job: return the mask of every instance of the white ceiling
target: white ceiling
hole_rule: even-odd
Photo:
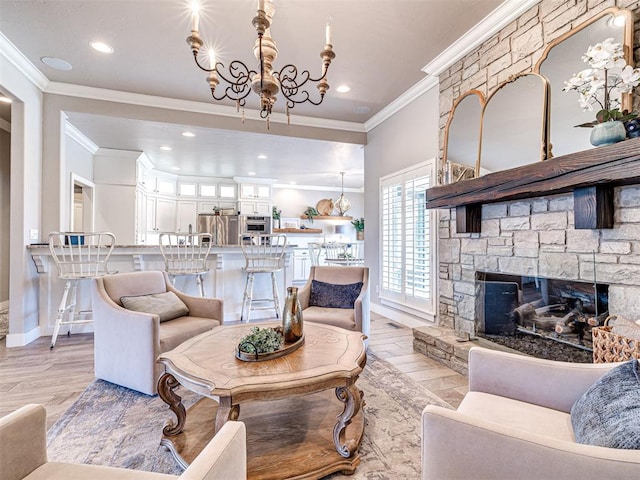
[[[497,7],[501,0],[274,0],[276,11],[271,31],[280,51],[275,68],[292,63],[316,76],[321,66],[320,52],[324,43],[324,27],[328,17],[332,20],[336,57],[330,68],[328,78],[331,88],[321,106],[299,105],[292,111],[294,123],[296,115],[351,122],[362,129],[362,124],[423,78],[422,68],[463,34]],[[190,30],[189,0],[30,0],[10,1],[0,0],[0,30],[50,81],[206,103],[211,102],[205,74],[195,66],[185,40]],[[359,146],[244,132],[239,120],[236,131],[192,128],[199,135],[193,139],[180,138],[181,126],[69,112],[70,122],[100,147],[144,150],[154,164],[163,169],[180,167],[183,174],[246,175],[250,168],[259,176],[278,178],[281,183],[296,181],[300,184],[335,185],[339,180],[339,171],[348,171],[344,185],[363,186],[363,151]],[[204,40],[215,45],[219,61],[226,63],[236,58],[251,63],[255,32],[251,24],[257,0],[200,0],[203,8],[200,31]],[[40,59],[45,56],[59,57],[74,65],[71,71],[59,71],[44,65]],[[102,40],[116,48],[111,56],[95,53],[89,46],[91,40]],[[339,84],[349,84],[351,91],[345,94],[336,93]],[[250,95],[246,107],[255,108],[257,96]],[[158,149],[171,141],[173,150],[167,153]],[[369,114],[354,113],[356,107],[369,107]],[[274,110],[282,113],[284,106],[281,98]],[[259,153],[270,157],[261,163],[257,159]]]

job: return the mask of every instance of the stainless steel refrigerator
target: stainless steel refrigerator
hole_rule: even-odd
[[[239,239],[239,217],[236,215],[217,215],[206,213],[202,213],[198,215],[197,229],[199,233],[209,233],[212,239],[213,245],[238,245]]]

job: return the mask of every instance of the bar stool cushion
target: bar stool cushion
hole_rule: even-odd
[[[169,291],[163,293],[135,296],[122,296],[120,300],[124,308],[135,311],[158,314],[161,322],[175,319],[189,314],[189,310],[185,304],[175,293]]]
[[[311,306],[330,308],[349,309],[354,309],[354,304],[362,289],[363,282],[359,282],[350,284],[332,284],[316,280],[312,280],[311,285],[311,290],[309,304]]]

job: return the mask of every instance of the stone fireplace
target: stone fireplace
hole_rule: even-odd
[[[610,312],[635,319],[640,307],[640,186],[623,186],[614,189],[614,226],[610,229],[574,229],[574,198],[572,193],[483,205],[481,217],[481,233],[456,233],[456,209],[439,209],[439,324],[455,330],[457,334],[475,336],[477,332],[479,308],[477,272],[528,277],[541,277],[575,282],[600,283],[608,285],[608,308]]]

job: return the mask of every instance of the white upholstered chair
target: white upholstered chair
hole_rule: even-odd
[[[601,480],[605,478],[640,478],[640,450],[616,449],[576,443],[572,427],[570,412],[573,404],[603,375],[619,364],[583,364],[553,361],[474,347],[469,351],[469,391],[456,411],[429,404],[424,410],[422,420],[422,476],[423,480],[458,479],[527,480],[560,479]]]
[[[92,310],[77,311],[77,292],[79,281],[88,280],[113,273],[109,270],[108,262],[116,241],[114,234],[107,232],[50,232],[49,237],[49,248],[57,270],[58,278],[65,281],[65,286],[57,312],[50,348],[54,348],[59,333],[62,325],[68,326],[67,334],[70,334],[73,325],[92,323]]]
[[[43,405],[27,405],[0,419],[0,477],[4,480],[68,480],[75,479],[108,480],[166,480],[170,479],[195,480],[246,480],[247,470],[246,447],[246,431],[243,422],[228,421],[224,425],[184,472],[180,476],[90,464],[73,464],[48,461],[46,433],[46,411]]]
[[[353,331],[359,331],[368,336],[370,332],[369,278],[369,267],[362,267],[312,266],[308,281],[298,292],[298,298],[302,307],[303,321],[307,321],[332,325]],[[312,305],[312,289],[314,280],[325,284],[334,285],[338,287],[362,282],[362,286],[357,297],[350,308],[336,308]]]
[[[190,296],[175,289],[171,284],[166,273],[161,271],[140,271],[112,275],[94,280],[92,292],[94,315],[94,353],[96,377],[151,395],[157,394],[157,381],[165,369],[155,362],[158,354],[171,350],[189,338],[212,329],[221,324],[223,320],[223,302],[219,299]],[[143,296],[162,294],[171,291],[185,304],[188,311],[181,316],[167,321],[161,321],[161,314],[130,310],[123,307],[122,297],[146,300]]]

